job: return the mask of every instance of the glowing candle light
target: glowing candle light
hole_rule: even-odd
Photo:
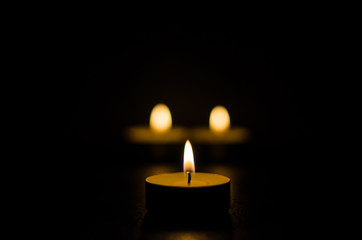
[[[185,142],[187,134],[187,130],[181,127],[177,127],[172,126],[172,119],[171,112],[167,105],[161,103],[154,106],[151,112],[149,120],[149,126],[144,125],[136,126],[132,126],[126,129],[125,134],[128,141],[136,143],[147,144],[165,144]]]
[[[186,144],[185,142],[184,155],[184,163],[183,161],[184,167],[184,173],[189,172],[194,173],[195,171],[194,157],[192,148],[191,144],[189,140],[187,140]]]
[[[157,104],[153,109],[151,113],[150,120],[150,127],[153,131],[162,133],[167,131],[171,129],[172,125],[172,120],[171,113],[168,107],[164,104]]]
[[[190,141],[187,140],[184,150],[184,172],[169,173],[154,175],[145,179],[146,187],[146,206],[148,210],[167,211],[171,208],[174,208],[180,211],[184,209],[199,211],[212,210],[220,210],[225,211],[229,209],[230,205],[230,178],[217,174],[209,173],[195,172],[195,167],[192,147]]]
[[[237,144],[247,142],[250,134],[246,128],[240,127],[235,126],[231,127],[230,118],[229,112],[227,110],[224,106],[218,105],[213,108],[210,114],[209,119],[209,128],[202,127],[194,128],[192,131],[191,139],[196,142],[200,143],[223,144]]]
[[[211,130],[216,133],[224,132],[229,129],[230,125],[230,119],[229,114],[225,107],[221,106],[215,106],[211,112],[209,120],[209,125]]]

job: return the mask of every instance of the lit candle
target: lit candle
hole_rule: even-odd
[[[154,144],[177,143],[184,142],[186,139],[186,131],[184,128],[172,126],[172,118],[171,113],[167,105],[163,104],[157,104],[153,109],[151,113],[150,118],[149,126],[133,126],[126,129],[126,137],[129,141],[134,143],[149,144]]]
[[[191,139],[196,142],[201,143],[226,144],[234,144],[247,142],[250,134],[246,128],[240,127],[230,127],[230,117],[228,112],[226,108],[220,105],[213,108],[210,114],[209,121],[209,129],[202,127],[197,128],[193,129]]]
[[[184,172],[169,173],[161,174],[148,177],[145,181],[146,185],[146,207],[148,211],[166,212],[169,211],[195,211],[199,212],[208,211],[227,211],[230,206],[230,178],[218,174],[208,173],[200,173],[195,171],[194,157],[191,145],[188,140],[185,145],[184,154]]]

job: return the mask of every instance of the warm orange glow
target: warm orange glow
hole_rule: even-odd
[[[195,171],[194,157],[192,148],[191,144],[189,140],[187,140],[185,144],[184,153],[184,173],[186,173],[188,171],[192,173],[196,172]]]
[[[150,120],[150,127],[153,131],[158,132],[165,132],[172,128],[172,119],[170,111],[168,107],[164,104],[157,104],[153,109],[151,113]]]
[[[215,106],[211,112],[209,122],[210,128],[213,132],[220,133],[226,131],[230,126],[230,118],[228,112],[225,107],[221,106]]]

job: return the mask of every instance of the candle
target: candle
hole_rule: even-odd
[[[167,105],[163,104],[157,104],[153,109],[150,116],[149,126],[135,126],[129,127],[126,131],[126,137],[130,142],[144,144],[155,144],[178,143],[186,141],[186,131],[184,128],[172,126],[172,118],[171,113]]]
[[[195,171],[194,158],[191,143],[187,140],[184,151],[184,172],[169,173],[161,174],[148,177],[145,181],[146,185],[146,207],[148,211],[166,212],[171,211],[176,211],[181,212],[186,211],[201,212],[210,211],[214,212],[221,211],[227,211],[230,206],[230,180],[228,177],[217,174],[209,173],[200,173]]]
[[[213,108],[210,114],[209,121],[209,128],[201,127],[193,129],[191,137],[192,140],[199,143],[224,144],[235,144],[247,142],[250,136],[249,132],[246,128],[240,127],[230,127],[230,117],[228,112],[226,108],[220,105]]]

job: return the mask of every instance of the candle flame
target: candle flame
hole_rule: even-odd
[[[150,120],[150,127],[153,131],[162,133],[168,131],[172,126],[172,119],[170,111],[168,107],[164,104],[157,104],[153,109],[151,113]]]
[[[225,107],[219,105],[219,106],[214,107],[210,114],[210,117],[209,122],[210,128],[213,132],[220,133],[226,131],[230,126],[230,119],[229,114]]]
[[[184,173],[188,172],[195,173],[195,169],[194,158],[193,152],[191,144],[189,140],[187,140],[185,144],[184,153]]]

